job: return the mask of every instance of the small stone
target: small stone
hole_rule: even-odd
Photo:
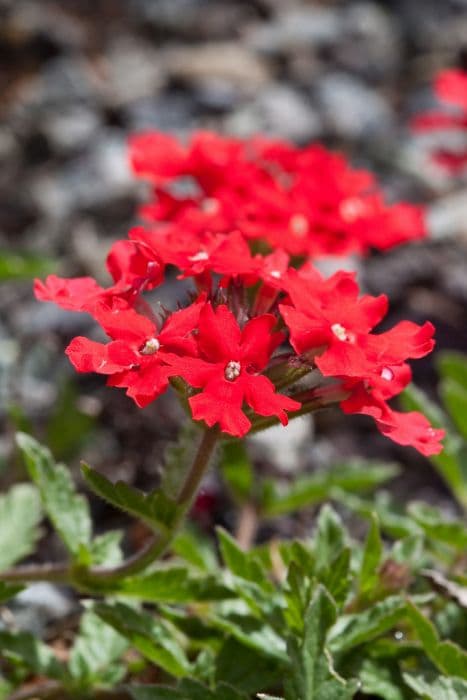
[[[344,73],[331,73],[322,78],[318,83],[316,91],[317,99],[321,107],[323,117],[331,132],[344,139],[356,139],[386,136],[388,131],[394,126],[395,117],[390,106],[383,96],[374,89],[366,85],[360,80]]]
[[[32,584],[16,596],[9,606],[14,616],[15,623],[20,630],[27,631],[37,636],[42,637],[47,626],[52,623],[61,619],[72,613],[76,607],[74,602],[58,587],[49,583],[42,582]]]
[[[234,86],[244,93],[250,93],[266,83],[270,77],[267,65],[252,51],[238,43],[224,42],[209,43],[199,46],[183,46],[170,48],[162,54],[162,60],[170,77],[188,84],[203,85],[216,81]]]
[[[260,132],[273,136],[278,136],[302,143],[315,139],[321,133],[321,120],[308,99],[297,91],[285,84],[276,84],[260,92],[253,102],[241,107],[226,120],[226,129],[244,137]]]
[[[294,53],[297,49],[304,49],[313,50],[320,47],[336,43],[341,36],[343,25],[341,17],[337,9],[331,8],[308,7],[280,12],[271,22],[260,25],[249,34],[249,43],[257,50],[267,55]]]

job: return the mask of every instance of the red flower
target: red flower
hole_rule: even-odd
[[[114,297],[131,302],[136,303],[138,295],[145,289],[151,289],[160,284],[163,278],[163,265],[160,257],[150,248],[142,243],[130,241],[117,241],[112,247],[107,258],[107,267],[114,281],[114,285],[107,288],[101,287],[92,277],[83,277],[66,279],[51,275],[47,277],[45,283],[40,280],[36,279],[34,283],[34,292],[38,300],[53,302],[65,310],[92,312],[93,308],[100,302],[111,304]]]
[[[168,318],[160,331],[152,320],[137,313],[132,309],[111,308],[101,303],[94,308],[94,315],[112,341],[106,344],[92,341],[84,337],[75,337],[65,351],[74,366],[79,372],[94,372],[109,376],[107,385],[127,388],[127,395],[134,399],[138,406],[144,407],[167,389],[169,377],[176,372],[166,363],[166,357],[178,352],[184,356],[196,353],[196,344],[192,335],[197,325],[202,300],[185,309],[174,313]]]
[[[427,132],[452,130],[467,135],[467,71],[448,69],[437,74],[433,88],[439,100],[457,108],[455,112],[437,110],[429,111],[416,117],[412,122],[413,128],[419,132]],[[450,149],[442,144],[432,154],[434,160],[449,171],[455,173],[463,169],[467,164],[467,149],[462,147],[458,150]]]
[[[359,297],[359,288],[353,273],[339,272],[325,280],[316,269],[309,266],[303,272],[290,271],[286,287],[293,305],[280,305],[280,311],[290,331],[290,342],[298,354],[313,350],[318,355],[314,361],[324,376],[366,376],[371,367],[365,349],[369,332],[385,315],[387,307],[387,298],[383,295],[377,297],[365,296]]]
[[[251,422],[245,414],[243,408],[245,402],[255,413],[264,416],[277,416],[284,425],[288,422],[286,410],[292,411],[301,408],[299,403],[285,396],[275,393],[274,385],[266,376],[259,374],[268,364],[272,352],[283,340],[283,334],[271,332],[277,321],[273,315],[259,316],[247,322],[242,331],[232,314],[224,304],[214,309],[208,303],[201,311],[197,338],[199,357],[172,358],[172,363],[178,374],[192,386],[203,390],[189,399],[194,420],[204,420],[210,427],[218,423],[222,431],[240,437],[246,434],[251,426]]]
[[[150,221],[169,222],[182,237],[189,231],[201,237],[206,231],[226,234],[236,228],[248,239],[264,241],[273,249],[279,246],[292,255],[308,256],[313,255],[344,254],[351,252],[366,253],[372,247],[383,249],[426,235],[422,209],[408,204],[393,207],[386,205],[372,175],[366,171],[352,169],[344,158],[315,144],[301,150],[288,143],[257,138],[244,141],[226,138],[206,132],[197,133],[185,148],[178,145],[171,137],[148,134],[134,137],[130,143],[130,152],[136,174],[149,176],[155,184],[155,200],[141,208],[141,216]],[[170,182],[185,176],[192,178],[197,186],[197,190],[184,197],[177,197],[169,190]]]
[[[359,413],[373,417],[380,432],[399,444],[413,447],[426,456],[439,454],[443,448],[441,441],[445,434],[444,430],[433,428],[426,417],[417,412],[402,413],[392,410],[387,404],[383,397],[384,391],[373,386],[360,382],[352,387],[351,396],[340,404],[343,411],[347,414]],[[396,386],[388,390],[389,393],[399,393],[402,388],[401,384],[407,383],[410,379],[410,370],[402,382],[397,377],[395,368],[386,367],[388,385],[393,381],[391,374],[394,378]]]

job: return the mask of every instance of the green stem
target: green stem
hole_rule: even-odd
[[[71,564],[67,565],[57,565],[51,564],[35,566],[23,566],[0,573],[0,582],[23,583],[35,581],[47,581],[74,584],[79,588],[92,592],[97,588],[116,582],[127,576],[133,575],[142,571],[159,558],[166,550],[189,511],[204,475],[209,465],[219,434],[217,427],[205,430],[191,467],[176,499],[177,508],[177,515],[170,530],[164,533],[155,534],[145,547],[119,565],[111,568],[103,567],[95,567],[88,569],[77,568]]]

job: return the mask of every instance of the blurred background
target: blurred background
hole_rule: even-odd
[[[290,139],[301,145],[317,139],[346,153],[354,164],[377,172],[389,198],[428,203],[432,238],[426,243],[402,248],[359,262],[362,284],[369,293],[387,292],[391,301],[390,324],[404,317],[420,322],[429,319],[437,326],[438,347],[467,351],[467,178],[449,178],[429,161],[426,141],[410,134],[407,123],[416,113],[435,105],[430,82],[439,68],[465,65],[467,57],[467,0],[307,1],[275,0],[0,0],[0,422],[0,479],[4,486],[24,475],[12,447],[12,434],[18,426],[48,442],[56,456],[77,466],[81,457],[110,477],[143,486],[155,483],[166,443],[175,437],[183,416],[169,396],[142,411],[119,391],[106,389],[100,376],[76,376],[62,352],[72,337],[92,329],[90,318],[33,300],[31,279],[52,272],[65,276],[92,275],[107,283],[104,260],[111,241],[123,236],[134,221],[136,204],[144,198],[144,189],[131,178],[126,159],[126,136],[149,127],[187,136],[196,127],[244,136],[259,132]],[[425,459],[382,438],[364,417],[343,417],[337,411],[320,414],[313,428],[308,420],[298,421],[278,438],[288,457],[283,461],[274,432],[255,446],[259,470],[273,472],[321,469],[348,456],[395,459],[406,466],[393,488],[403,498],[415,496],[450,505],[445,487]],[[201,523],[230,520],[221,488],[212,475],[197,506]],[[415,380],[433,396],[436,391],[437,375],[431,359],[415,363]],[[118,516],[104,505],[94,504],[99,528],[111,527]],[[129,545],[137,546],[141,532],[129,529]],[[169,281],[162,292],[169,301],[174,290]],[[43,540],[49,558],[56,543]]]

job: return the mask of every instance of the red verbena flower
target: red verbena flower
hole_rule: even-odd
[[[267,364],[273,351],[284,339],[283,334],[271,331],[278,320],[271,314],[254,317],[241,329],[234,316],[224,304],[214,308],[208,303],[201,311],[197,336],[199,357],[172,358],[172,363],[178,374],[192,386],[203,390],[188,400],[195,420],[204,420],[210,427],[218,423],[222,431],[240,437],[246,434],[251,426],[251,422],[244,412],[244,403],[260,416],[277,416],[284,425],[288,422],[286,411],[299,410],[300,403],[275,392],[274,384],[265,376],[260,374]]]
[[[131,397],[139,407],[144,407],[167,389],[169,377],[175,373],[172,367],[166,363],[166,356],[179,353],[183,356],[197,353],[193,333],[197,326],[202,301],[198,301],[185,309],[176,312],[170,315],[160,330],[153,321],[130,308],[112,308],[100,302],[93,310],[93,314],[111,340],[108,344],[96,342],[84,337],[75,337],[65,351],[74,366],[79,372],[94,372],[108,376],[108,385],[127,389],[127,395]]]

